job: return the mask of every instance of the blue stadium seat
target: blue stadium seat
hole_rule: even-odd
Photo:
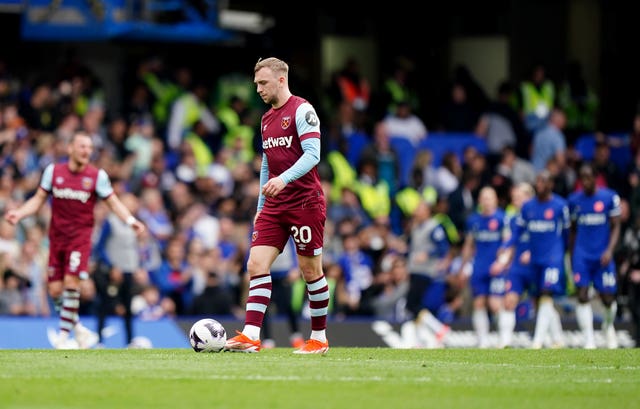
[[[442,157],[446,152],[455,152],[461,160],[465,149],[469,146],[473,146],[481,153],[485,154],[488,152],[486,141],[482,138],[472,133],[435,132],[433,132],[424,140],[419,145],[418,149],[427,149],[431,151],[433,155],[433,166],[436,167],[440,165]]]
[[[371,143],[371,139],[368,135],[361,132],[354,132],[347,137],[346,138],[348,147],[346,157],[349,163],[355,168],[357,168],[361,153],[364,148],[370,143]]]
[[[620,170],[625,171],[631,165],[632,159],[631,152],[629,145],[628,135],[624,133],[615,133],[611,134],[608,134],[610,149],[610,157]],[[575,148],[583,159],[589,161],[593,159],[595,147],[595,135],[591,133],[580,136],[576,141]]]
[[[400,136],[390,136],[390,145],[397,153],[399,162],[400,186],[405,186],[409,184],[411,170],[417,149],[407,138]]]
[[[465,149],[469,146],[473,146],[481,153],[486,154],[488,150],[485,139],[471,133],[463,133],[433,132],[416,147],[406,138],[398,135],[390,137],[391,146],[397,151],[400,161],[400,174],[401,176],[400,185],[403,186],[407,185],[410,179],[411,170],[417,152],[421,150],[430,150],[433,156],[433,166],[436,167],[440,165],[443,155],[448,152],[455,152],[461,160]]]

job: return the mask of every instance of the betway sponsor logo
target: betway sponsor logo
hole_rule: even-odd
[[[91,195],[91,193],[86,191],[76,190],[69,188],[64,188],[60,189],[54,187],[52,193],[55,198],[64,199],[77,200],[83,203],[87,202]]]
[[[262,145],[263,149],[266,149],[274,147],[283,147],[290,148],[292,142],[293,136],[284,136],[282,137],[270,137],[264,140]]]

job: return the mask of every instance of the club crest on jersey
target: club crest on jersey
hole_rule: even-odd
[[[83,188],[87,190],[91,188],[93,184],[92,179],[88,177],[84,177],[81,183]]]
[[[251,240],[254,241],[256,241],[258,237],[258,231],[253,231],[252,234]]]
[[[602,212],[604,209],[604,203],[601,201],[596,201],[593,207],[596,212]]]
[[[281,125],[282,129],[286,129],[290,126],[291,122],[291,118],[290,116],[286,116],[281,118]]]
[[[544,218],[548,220],[552,219],[554,215],[553,209],[546,209],[544,212]]]
[[[494,219],[491,219],[488,224],[489,230],[493,231],[497,230],[498,226],[498,220]]]

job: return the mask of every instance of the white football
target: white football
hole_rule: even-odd
[[[189,336],[190,343],[194,351],[199,352],[219,352],[223,349],[227,339],[226,331],[222,324],[216,320],[211,318],[205,318],[194,323],[190,329]]]

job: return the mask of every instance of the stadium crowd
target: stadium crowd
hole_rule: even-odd
[[[640,110],[623,136],[612,137],[598,127],[599,100],[582,76],[579,65],[572,65],[565,80],[547,79],[543,65],[534,66],[530,78],[502,83],[493,99],[479,86],[468,69],[459,66],[452,74],[448,96],[440,104],[436,122],[427,128],[419,95],[413,85],[419,69],[403,58],[379,85],[362,76],[356,59],[349,59],[314,103],[321,109],[322,145],[321,173],[328,202],[324,255],[325,269],[332,293],[330,319],[339,320],[355,316],[374,317],[401,324],[415,318],[406,306],[409,292],[416,291],[414,275],[427,277],[419,293],[420,320],[440,343],[455,319],[470,318],[476,309],[469,285],[474,263],[463,252],[469,217],[479,209],[480,191],[495,191],[496,204],[506,215],[514,212],[511,193],[524,182],[532,186],[543,169],[553,178],[553,192],[564,198],[581,188],[577,169],[587,160],[597,168],[596,184],[616,191],[621,199],[621,231],[614,255],[617,272],[617,320],[633,320],[636,330],[640,323]],[[16,208],[36,191],[45,165],[65,159],[66,143],[78,128],[91,134],[96,148],[94,163],[107,171],[118,194],[126,197],[127,207],[148,227],[133,250],[106,245],[121,232],[109,226],[109,209],[104,205],[97,206],[92,270],[82,286],[81,314],[96,314],[108,304],[107,314],[123,315],[128,308],[138,319],[151,320],[166,316],[205,315],[243,315],[247,282],[244,268],[259,189],[261,150],[259,119],[265,107],[257,97],[251,74],[230,73],[210,81],[196,76],[190,67],[173,66],[158,58],[148,58],[135,67],[135,81],[123,91],[120,113],[111,112],[101,80],[85,64],[70,62],[45,78],[22,78],[6,64],[0,64],[0,213]],[[46,206],[36,215],[16,225],[0,222],[0,315],[50,316],[53,308],[46,294],[49,210]],[[121,279],[113,271],[122,250],[135,251],[139,261],[132,273],[133,297],[126,309],[119,298]],[[304,284],[294,262],[281,262],[289,270],[279,272],[291,288],[289,304],[300,319],[307,318]],[[422,232],[426,224],[440,229],[446,251],[438,252],[438,242]],[[522,298],[517,320],[531,319],[532,299]],[[587,134],[594,143],[592,157],[587,158],[578,146]],[[631,160],[624,162],[612,159],[612,150],[624,150]],[[433,147],[428,141],[449,136],[454,142]],[[570,273],[565,300],[575,297]],[[562,311],[565,316],[573,314],[569,300]],[[488,317],[498,320],[494,309]]]

